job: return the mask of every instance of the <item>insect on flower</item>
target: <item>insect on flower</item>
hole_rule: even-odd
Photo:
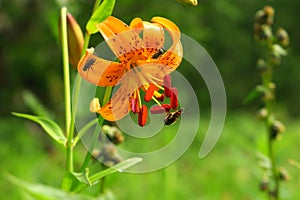
[[[133,19],[129,26],[117,18],[110,16],[104,21],[96,26],[112,51],[117,57],[117,62],[100,58],[93,54],[93,49],[88,49],[85,54],[78,63],[78,72],[84,79],[97,86],[114,86],[119,85],[119,87],[110,100],[97,111],[103,118],[109,121],[116,121],[122,119],[131,111],[138,114],[138,125],[143,126],[147,123],[148,111],[149,110],[144,102],[155,101],[160,107],[165,98],[170,98],[171,109],[176,109],[178,105],[178,100],[177,98],[178,92],[176,88],[171,86],[171,78],[169,74],[175,70],[181,64],[183,52],[180,40],[180,30],[175,24],[166,18],[158,17],[153,17],[151,22],[142,21],[140,18]],[[168,34],[172,40],[172,45],[165,50],[165,34]],[[91,68],[94,73],[87,74]]]
[[[171,125],[175,123],[176,123],[177,119],[180,117],[183,112],[183,108],[182,108],[178,110],[175,110],[177,111],[167,113],[165,117],[164,118],[164,124],[167,125]]]
[[[151,57],[154,59],[160,58],[158,57],[161,56],[164,52],[165,54],[165,50],[163,48],[159,48],[161,49],[158,49],[157,53],[156,53]]]
[[[93,64],[95,64],[96,60],[97,59],[91,58],[87,60],[83,67],[83,71],[87,72],[88,74],[89,70],[91,70],[93,71]]]

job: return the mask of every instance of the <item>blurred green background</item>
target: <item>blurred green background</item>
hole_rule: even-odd
[[[256,152],[262,148],[264,128],[261,123],[255,119],[255,109],[259,106],[258,101],[246,107],[242,103],[243,99],[254,86],[260,82],[259,73],[256,68],[256,60],[262,55],[260,46],[254,42],[252,31],[254,13],[265,5],[272,5],[276,11],[274,29],[282,26],[290,33],[291,44],[288,48],[289,55],[283,58],[282,63],[276,70],[274,76],[277,84],[278,106],[278,116],[286,123],[287,131],[276,147],[279,162],[289,170],[293,178],[287,183],[283,183],[282,199],[300,199],[300,193],[296,187],[300,185],[299,170],[289,164],[288,159],[299,160],[298,146],[300,125],[298,124],[300,108],[300,95],[298,91],[299,77],[300,30],[297,20],[299,16],[300,1],[288,0],[267,1],[263,0],[200,0],[197,7],[185,6],[174,0],[159,1],[133,0],[118,0],[116,4],[113,14],[128,24],[134,17],[140,17],[144,20],[149,20],[154,16],[164,16],[175,22],[183,33],[193,38],[203,45],[214,60],[222,75],[227,94],[228,112],[223,134],[214,150],[207,158],[200,160],[197,156],[206,127],[201,127],[198,137],[182,158],[166,169],[142,175],[116,174],[108,178],[107,183],[118,199],[136,199],[143,194],[146,199],[262,199],[263,195],[259,191],[258,187],[261,171],[257,163]],[[0,129],[0,169],[3,176],[0,181],[0,196],[6,199],[20,199],[20,192],[5,180],[5,174],[10,173],[30,181],[59,186],[64,172],[64,153],[37,125],[11,116],[12,111],[32,113],[33,107],[25,103],[26,91],[32,92],[48,108],[59,123],[63,125],[63,94],[61,53],[57,35],[57,25],[60,6],[66,5],[83,29],[91,13],[93,1],[89,0],[48,1],[30,0],[0,0],[0,88],[1,92]],[[202,112],[209,112],[209,100],[205,85],[197,80],[191,80],[199,94]],[[98,33],[92,37],[91,46],[95,46],[101,38]],[[179,69],[183,74],[188,73],[185,69]],[[84,151],[79,148],[78,157]],[[204,118],[204,122],[209,120]]]

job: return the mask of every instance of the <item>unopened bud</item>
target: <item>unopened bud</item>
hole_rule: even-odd
[[[258,41],[262,41],[270,39],[273,37],[273,34],[270,26],[265,24],[261,25],[256,23],[254,25],[254,35],[255,39],[260,40]]]
[[[103,124],[102,129],[104,133],[110,141],[114,144],[118,144],[122,143],[125,139],[122,133],[119,128],[112,126],[104,125]]]
[[[269,178],[263,178],[260,183],[259,187],[261,191],[268,191],[269,187]]]
[[[268,88],[273,94],[276,88],[276,84],[274,82],[270,82],[269,84],[268,82]]]
[[[279,179],[283,181],[289,181],[291,178],[287,170],[286,169],[281,167],[279,170]]]
[[[272,25],[273,24],[275,11],[273,7],[269,6],[265,6],[263,10],[264,10],[265,14],[267,15],[267,19],[266,22],[268,25]]]
[[[274,11],[273,7],[269,6],[265,6],[262,10],[257,11],[254,18],[255,19],[255,23],[257,23],[261,25],[265,24],[270,25],[272,25],[273,24],[274,16],[275,11]]]
[[[285,131],[285,127],[282,123],[282,122],[275,120],[272,124],[270,128],[270,137],[271,139],[275,139],[278,138],[278,137],[281,133]]]
[[[184,4],[195,6],[199,5],[198,4],[198,1],[196,0],[176,0]]]
[[[258,58],[257,64],[257,68],[262,72],[266,71],[267,67],[267,65],[264,59],[260,58],[259,60]]]
[[[261,108],[261,109],[257,111],[257,117],[262,120],[265,120],[267,118],[268,112],[266,108]]]
[[[84,43],[84,39],[83,34],[80,27],[77,22],[75,18],[69,13],[67,13],[67,31],[68,45],[69,61],[71,65],[75,68],[77,68],[77,65],[81,57],[81,53],[83,48]],[[60,18],[59,24],[61,24],[61,20]]]
[[[282,28],[280,28],[277,30],[276,37],[277,39],[282,46],[286,46],[289,45],[289,36],[286,30]]]

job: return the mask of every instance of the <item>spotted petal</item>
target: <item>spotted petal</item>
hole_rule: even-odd
[[[78,73],[86,80],[95,85],[102,86],[113,86],[117,84],[120,79],[123,75],[124,71],[124,68],[126,65],[119,63],[106,60],[98,57],[93,54],[93,50],[89,49],[86,52],[85,56],[79,61],[78,66]]]
[[[168,66],[168,70],[170,68],[172,69],[167,73],[170,73],[176,69],[180,64],[182,60],[183,52],[183,50],[181,42],[180,41],[173,47],[175,48],[171,48],[166,52],[160,56],[158,61],[157,62],[166,66]]]
[[[140,49],[143,47],[143,43],[141,39],[137,33],[122,21],[112,16],[109,16],[105,21],[97,25],[97,27],[100,32],[103,36],[109,46],[114,53],[119,59],[121,62],[125,60],[126,61],[128,57],[132,57],[135,53],[134,49]],[[130,55],[125,55],[128,54]]]
[[[151,20],[151,22],[160,24],[160,25],[168,31],[172,39],[173,43],[171,47],[172,48],[176,48],[177,43],[180,41],[180,31],[176,24],[175,24],[171,21],[165,18],[161,17],[153,17]]]
[[[120,87],[113,96],[110,101],[101,108],[99,112],[102,116],[105,119],[109,121],[116,121],[121,119],[127,115],[129,113],[130,109],[130,98],[134,92],[139,87],[134,86],[131,81],[127,76],[122,83]]]

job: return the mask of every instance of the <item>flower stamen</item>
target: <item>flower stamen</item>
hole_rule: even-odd
[[[172,90],[171,79],[170,75],[165,75],[163,79],[164,85],[164,93],[166,97],[171,97],[172,93]]]
[[[138,113],[138,124],[142,127],[146,124],[148,116],[148,109],[146,105],[142,105],[141,110],[142,111]]]

